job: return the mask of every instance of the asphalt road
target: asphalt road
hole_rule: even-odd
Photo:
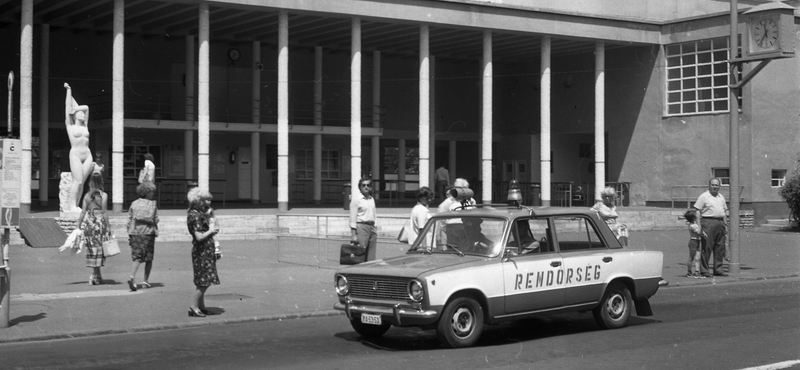
[[[651,301],[655,315],[649,318],[632,318],[628,327],[617,330],[599,330],[589,313],[558,315],[540,319],[520,321],[487,328],[476,347],[464,349],[444,349],[440,347],[434,332],[394,327],[379,341],[366,341],[353,331],[344,316],[338,316],[213,326],[191,329],[0,345],[0,369],[401,369],[415,368],[502,369],[612,369],[627,368],[656,369],[741,369],[790,361],[787,368],[800,368],[800,344],[800,278],[689,287],[670,287],[661,289]]]

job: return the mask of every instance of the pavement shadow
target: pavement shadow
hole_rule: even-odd
[[[602,331],[597,325],[590,313],[569,313],[557,315],[511,321],[489,326],[484,326],[484,330],[475,347],[485,347],[530,341],[546,338],[567,336],[575,334]],[[404,351],[437,350],[442,348],[434,330],[424,330],[417,328],[392,328],[380,338],[365,338],[353,331],[336,333],[334,337],[344,340],[358,342],[365,346],[386,351]],[[626,326],[631,327],[657,323],[662,321],[632,315]]]
[[[47,314],[43,312],[35,315],[24,315],[13,319],[9,321],[9,326],[13,326],[21,323],[32,322],[40,320],[46,318]]]

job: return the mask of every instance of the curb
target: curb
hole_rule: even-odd
[[[284,320],[334,316],[344,315],[344,312],[336,310],[328,310],[309,313],[287,314],[270,315],[266,316],[244,317],[211,321],[201,321],[173,324],[160,324],[136,327],[128,329],[102,329],[81,331],[59,334],[49,334],[31,337],[0,339],[0,344],[23,343],[56,340],[81,338],[106,335],[142,333],[148,332],[212,326],[253,322],[274,321],[280,321]]]
[[[794,273],[794,274],[771,276],[734,277],[719,277],[724,280],[717,280],[716,277],[699,280],[690,280],[691,283],[682,283],[669,281],[669,285],[668,285],[659,289],[663,289],[673,287],[688,287],[699,286],[714,285],[727,284],[741,282],[746,282],[770,280],[792,278],[800,277],[800,273]]]

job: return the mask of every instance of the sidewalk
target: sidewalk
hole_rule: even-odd
[[[193,291],[190,244],[182,242],[158,242],[150,281],[153,288],[130,292],[126,282],[132,267],[127,243],[121,243],[122,254],[107,259],[103,272],[104,285],[92,286],[87,285],[90,270],[85,267],[85,256],[61,253],[55,248],[33,248],[12,245],[10,253],[11,287],[10,327],[0,330],[0,343],[68,338],[116,333],[125,333],[266,320],[274,320],[342,314],[331,308],[337,300],[333,285],[333,274],[338,267],[331,252],[324,252],[320,262],[310,257],[306,265],[286,261],[300,261],[285,249],[280,253],[277,240],[257,240],[253,241],[227,241],[223,243],[224,258],[217,263],[222,285],[210,287],[206,294],[206,306],[223,314],[196,319],[187,315]],[[741,273],[735,276],[700,279],[686,278],[687,234],[684,230],[631,232],[632,249],[660,250],[664,253],[663,277],[670,282],[668,289],[677,286],[711,284],[800,276],[800,233],[773,231],[743,230],[740,234]],[[396,244],[384,243],[379,245],[379,257],[397,253],[402,249]],[[137,274],[137,281],[142,281],[143,265]]]

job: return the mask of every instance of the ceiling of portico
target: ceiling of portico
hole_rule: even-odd
[[[196,1],[125,0],[125,33],[143,35],[147,37],[178,37],[198,34],[198,6]],[[210,34],[213,41],[248,44],[255,40],[268,44],[277,44],[278,32],[278,9],[270,8],[210,2]],[[113,0],[34,0],[33,25],[48,24],[51,32],[83,32],[110,33],[113,29]],[[351,18],[345,15],[289,10],[289,47],[312,48],[319,45],[328,50],[341,50],[349,53],[351,38]],[[416,58],[419,53],[419,24],[414,22],[389,20],[384,18],[362,17],[362,51],[379,50],[387,56],[396,55]],[[436,24],[430,26],[430,53],[438,58],[461,60],[478,60],[482,59],[483,31],[475,27]],[[497,62],[522,62],[539,61],[541,49],[541,34],[498,30],[493,30],[493,60]],[[552,57],[594,52],[594,41],[574,37],[552,36]],[[18,26],[21,18],[21,0],[0,0],[0,26],[11,27]],[[631,43],[605,42],[607,49],[623,47]]]

